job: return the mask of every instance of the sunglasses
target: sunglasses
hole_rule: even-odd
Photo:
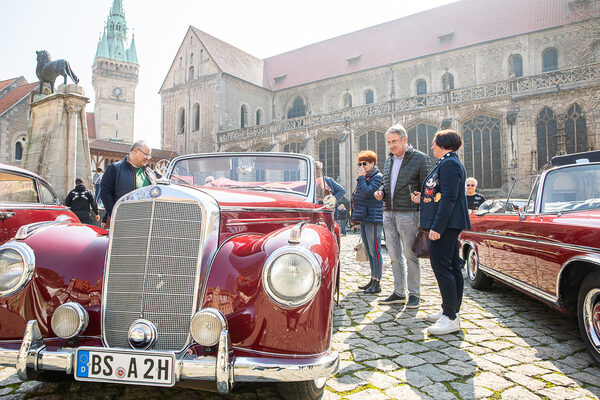
[[[360,166],[365,166],[370,163],[366,162],[362,161],[364,162],[358,162],[357,165]]]
[[[465,186],[469,187],[473,187],[477,185],[473,184],[468,184]]]

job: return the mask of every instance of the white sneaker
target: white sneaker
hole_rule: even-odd
[[[443,314],[443,310],[440,310],[440,311],[430,314],[429,313],[426,317],[426,320],[433,323],[437,322],[442,316]],[[457,318],[459,314],[460,313],[456,313]]]
[[[442,335],[455,332],[460,331],[460,318],[457,316],[454,320],[450,320],[446,315],[442,315],[435,324],[428,328],[427,333],[431,335]]]

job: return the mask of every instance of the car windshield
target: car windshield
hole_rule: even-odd
[[[594,209],[600,208],[600,164],[589,164],[587,165],[576,165],[551,171],[546,176],[543,189],[541,201],[541,213],[547,213]]]
[[[528,201],[529,196],[534,182],[535,182],[536,176],[530,176],[528,177],[520,178],[506,183],[500,188],[483,203],[479,207],[476,214],[481,215],[488,213],[516,213],[519,209],[523,210]]]
[[[234,155],[222,155],[200,156],[178,160],[173,167],[168,178],[174,183],[208,187],[227,188],[238,188],[247,190],[278,191],[292,192],[307,195],[309,188],[308,172],[309,168],[308,159],[286,155],[248,155],[244,154]]]
[[[0,174],[0,201],[5,202],[39,203],[34,180],[28,177],[3,171]]]

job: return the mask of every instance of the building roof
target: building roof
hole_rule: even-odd
[[[0,82],[0,90],[4,89],[6,87],[11,83],[20,78],[18,78],[18,77],[16,78],[12,78],[7,80],[1,81]]]
[[[491,41],[548,29],[572,22],[568,7],[569,0],[462,0],[457,2],[354,32],[350,33],[265,59],[263,87],[278,90],[355,72],[388,65]]]
[[[89,144],[90,150],[99,150],[118,153],[125,155],[129,153],[131,146],[131,144],[106,140],[97,139],[89,138]],[[177,153],[172,151],[157,149],[152,149],[152,159],[171,159],[177,156]]]
[[[31,92],[36,89],[40,85],[37,83],[32,83],[19,86],[14,89],[1,98],[0,99],[0,116],[20,102],[24,99],[28,97]]]

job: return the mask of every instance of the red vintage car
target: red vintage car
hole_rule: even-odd
[[[462,254],[466,261],[467,279],[475,289],[489,289],[494,279],[507,284],[550,305],[563,312],[577,315],[582,339],[595,361],[600,363],[600,163],[585,162],[552,168],[537,176],[518,179],[513,182],[505,197],[486,201],[475,214],[471,215],[472,230],[463,231],[461,235]]]
[[[326,379],[338,369],[338,354],[331,349],[334,298],[339,271],[339,231],[333,220],[334,197],[327,195],[320,172],[311,157],[295,154],[269,153],[222,153],[182,156],[172,162],[163,182],[130,193],[119,200],[113,211],[111,231],[88,225],[65,223],[27,230],[0,248],[0,365],[16,366],[21,379],[43,379],[45,373],[58,371],[73,375],[76,380],[163,386],[193,380],[206,382],[225,394],[238,381],[277,382],[284,398],[315,399],[322,395]]]
[[[0,164],[0,245],[13,238],[20,226],[43,221],[66,221],[79,222],[77,216],[66,207],[60,204],[59,200],[49,183],[42,178],[31,172],[14,166]]]

